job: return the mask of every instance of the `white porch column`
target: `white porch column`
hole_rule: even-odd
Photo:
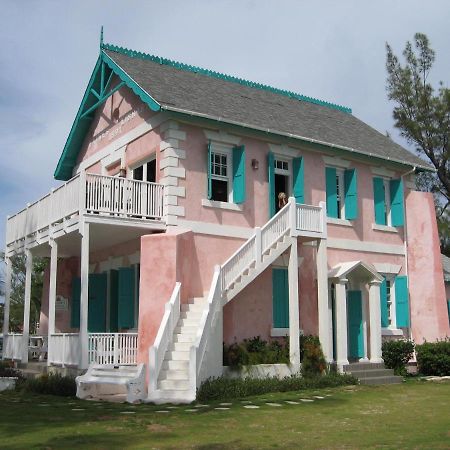
[[[80,325],[79,332],[80,354],[80,369],[86,369],[88,366],[88,292],[89,270],[89,224],[84,222],[80,226],[80,233],[82,234],[81,247],[81,259],[80,263],[81,267],[80,273],[81,283],[80,308]]]
[[[33,258],[30,250],[26,248],[25,253],[26,260],[25,265],[26,272],[25,275],[25,282],[23,324],[22,359],[22,363],[28,363],[29,334],[30,312],[31,291],[32,271]]]
[[[369,312],[370,334],[370,362],[374,363],[378,363],[382,362],[381,341],[381,318],[380,295],[380,289],[381,281],[377,280],[374,280],[369,283]]]
[[[335,309],[336,317],[336,361],[339,371],[342,371],[344,365],[348,364],[348,354],[347,331],[347,306],[346,285],[348,281],[347,279],[339,279],[336,283],[335,287],[336,293],[336,305]]]
[[[5,256],[5,280],[5,296],[4,311],[3,334],[4,338],[9,332],[9,324],[10,302],[11,288],[12,268],[11,259]],[[5,347],[5,340],[3,344]]]
[[[328,291],[328,272],[326,239],[320,239],[317,243],[317,256],[316,260],[317,268],[318,319],[319,337],[325,358],[327,362],[332,362],[333,358],[332,345],[332,334],[330,328],[331,313],[329,304]]]
[[[49,302],[48,325],[48,342],[47,361],[48,366],[52,360],[52,341],[51,337],[55,332],[55,314],[56,292],[57,270],[58,247],[56,242],[53,238],[50,241],[51,250],[50,267],[49,294]]]
[[[289,335],[290,357],[290,362],[295,373],[299,371],[300,367],[300,343],[299,306],[298,283],[298,257],[297,238],[292,238],[292,243],[290,248],[290,252],[288,268],[289,300]]]

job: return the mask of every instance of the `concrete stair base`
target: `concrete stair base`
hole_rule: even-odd
[[[394,375],[394,371],[391,369],[386,369],[383,363],[369,363],[354,363],[343,366],[343,369],[346,374],[350,374],[359,379],[361,385],[371,385],[394,384],[398,384],[403,382],[403,377]]]

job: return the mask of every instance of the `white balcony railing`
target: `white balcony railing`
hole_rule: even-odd
[[[102,364],[129,365],[137,363],[137,349],[138,333],[89,333],[89,363]]]
[[[7,219],[6,242],[8,244],[26,237],[45,229],[51,225],[77,214],[86,214],[107,215],[111,217],[118,217],[149,220],[162,220],[164,214],[163,207],[164,186],[159,184],[108,176],[81,173],[77,175],[42,198]]]
[[[66,365],[77,366],[80,361],[80,342],[78,333],[55,333],[50,336],[50,341],[48,345],[48,360],[50,364],[66,366]]]
[[[4,336],[3,347],[3,354],[2,356],[4,359],[21,360],[23,355],[23,334],[11,333]]]

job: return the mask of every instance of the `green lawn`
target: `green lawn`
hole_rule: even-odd
[[[206,407],[195,408],[196,412],[185,411],[194,406],[181,406],[175,409],[151,405],[131,405],[90,402],[51,396],[25,395],[12,392],[0,394],[0,449],[59,449],[63,448],[108,449],[140,448],[151,449],[169,448],[174,449],[193,448],[197,449],[334,448],[427,448],[450,448],[450,383],[434,383],[422,381],[411,381],[400,385],[371,387],[353,386],[313,391],[271,394],[245,399],[260,408],[243,408],[248,404],[238,400],[229,401],[232,405],[210,404]],[[285,400],[299,403],[289,405]],[[271,406],[267,402],[282,405]],[[306,398],[314,401],[301,402]],[[222,410],[215,407],[231,408]]]

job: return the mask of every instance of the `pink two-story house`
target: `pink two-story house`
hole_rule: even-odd
[[[405,337],[419,342],[450,336],[434,206],[431,194],[415,191],[414,174],[431,169],[426,163],[352,115],[350,109],[278,89],[104,43],[54,175],[65,183],[8,219],[6,243],[7,278],[5,312],[5,356],[27,362],[32,256],[50,256],[44,289],[39,334],[46,337],[47,365],[91,369],[84,380],[86,392],[104,364],[103,375],[111,381],[109,370],[117,370],[119,380],[135,377],[145,381],[145,397],[154,401],[191,401],[203,379],[222,374],[222,344],[259,336],[267,340],[289,336],[291,373],[300,370],[299,335],[318,334],[327,361],[343,370],[351,363],[381,364],[381,340]],[[28,255],[23,334],[8,334],[11,256],[19,251]],[[142,383],[136,396],[143,398]]]

